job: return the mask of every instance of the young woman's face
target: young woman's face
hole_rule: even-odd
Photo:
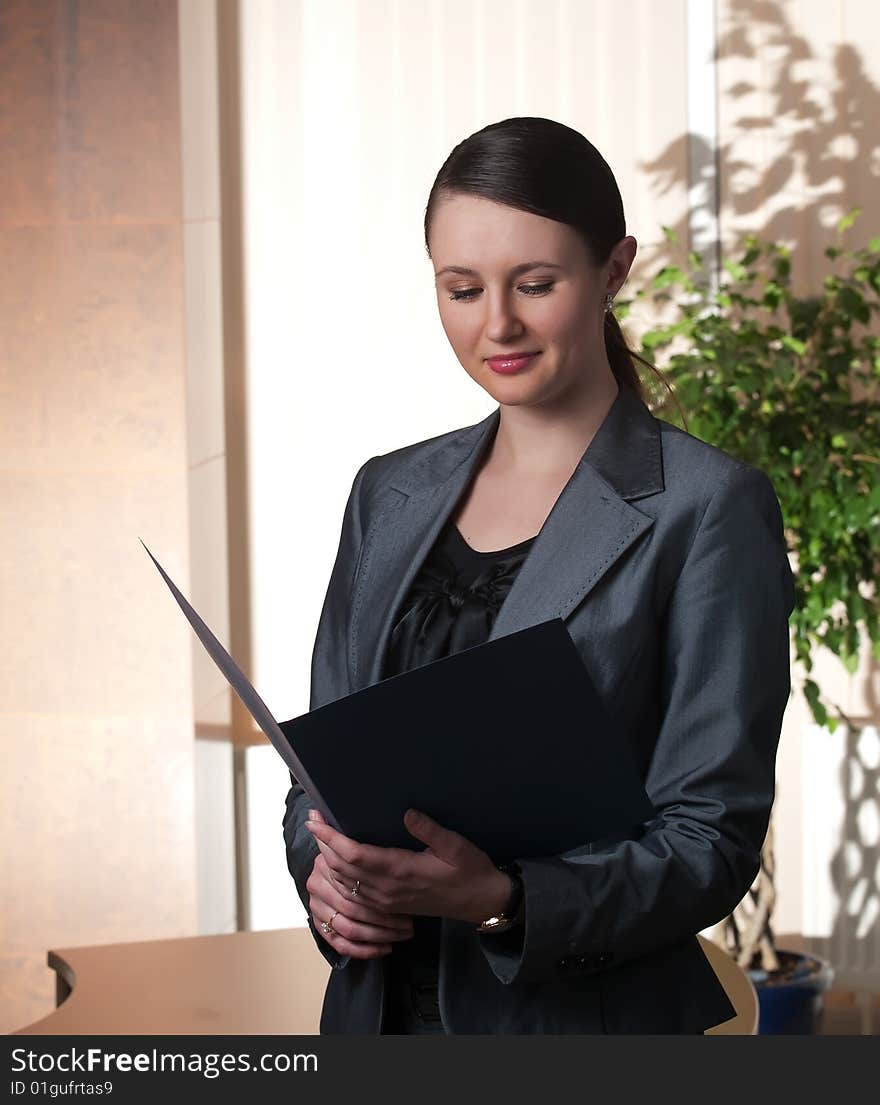
[[[440,200],[432,216],[429,237],[441,323],[455,353],[466,372],[500,404],[535,404],[556,400],[573,389],[589,388],[597,373],[609,371],[604,346],[604,303],[607,290],[614,295],[625,279],[635,253],[636,242],[631,236],[620,240],[606,266],[596,267],[577,231],[565,224],[471,195],[453,195]],[[526,363],[500,364],[494,359],[513,353],[537,353]]]

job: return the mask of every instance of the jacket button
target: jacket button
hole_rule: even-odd
[[[572,963],[571,959],[567,957],[563,957],[558,961],[556,965],[558,970],[564,971],[569,969]]]

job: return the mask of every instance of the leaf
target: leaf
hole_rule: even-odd
[[[852,227],[856,220],[863,211],[859,206],[852,209],[840,219],[837,225],[838,232],[842,233]]]
[[[664,266],[654,277],[652,283],[655,288],[660,288],[665,287],[671,284],[681,283],[684,279],[684,274],[679,266]]]
[[[674,244],[678,243],[678,237],[675,231],[671,227],[665,226],[660,226],[667,241]]]
[[[826,710],[819,700],[819,686],[811,679],[806,679],[803,687],[804,695],[809,705],[814,719],[818,725],[824,726],[829,718]]]
[[[748,278],[748,271],[743,264],[729,259],[723,262],[723,267],[733,278],[736,282],[745,282]]]
[[[784,280],[790,275],[791,267],[790,260],[786,257],[780,257],[775,260],[774,269],[777,279]]]
[[[782,339],[783,346],[800,356],[804,355],[806,348],[806,343],[790,335],[785,335]]]
[[[668,344],[672,339],[665,329],[656,329],[645,332],[642,338],[642,342],[643,348],[649,351],[654,349],[663,344]]]

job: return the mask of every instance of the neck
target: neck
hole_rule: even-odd
[[[501,405],[498,429],[491,451],[491,463],[513,474],[519,473],[534,477],[573,471],[592,440],[617,396],[620,386],[610,369],[589,384],[550,403],[537,405]]]

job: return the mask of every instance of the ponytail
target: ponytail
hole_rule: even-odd
[[[620,387],[626,387],[635,392],[640,399],[645,402],[643,386],[634,362],[637,361],[646,367],[664,384],[679,410],[685,430],[687,430],[687,420],[670,384],[663,373],[643,357],[630,349],[616,317],[609,309],[604,315],[604,329],[606,352],[611,369]]]

